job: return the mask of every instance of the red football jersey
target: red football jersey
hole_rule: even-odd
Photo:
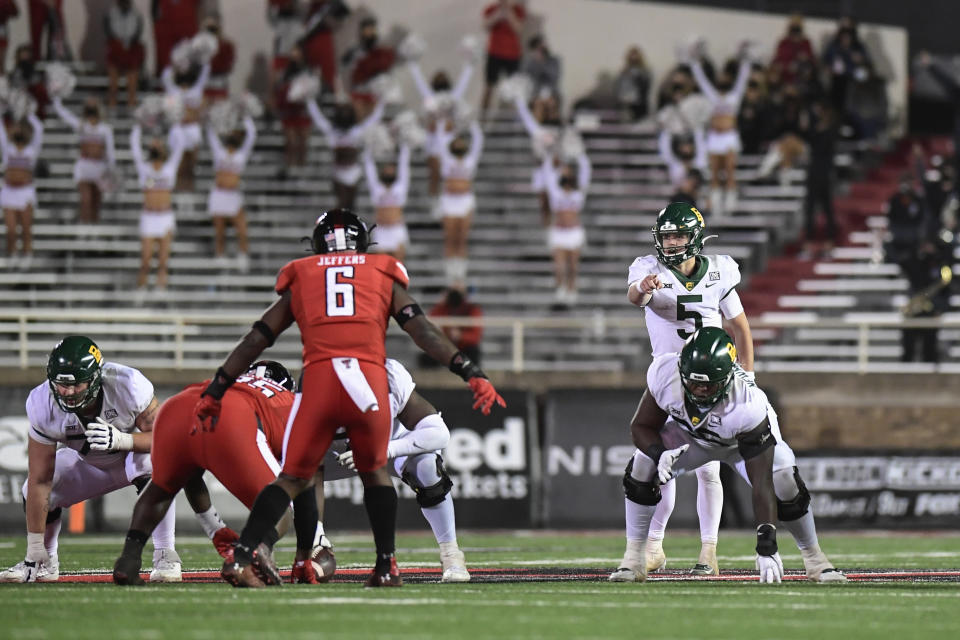
[[[271,379],[244,374],[237,378],[235,382],[227,391],[221,401],[223,404],[241,402],[246,403],[256,416],[259,428],[263,431],[272,453],[277,460],[281,459],[287,421],[296,395]],[[185,391],[194,388],[203,391],[211,381],[206,380],[201,383],[187,387]]]
[[[351,357],[380,364],[386,362],[385,335],[390,316],[393,282],[406,288],[410,282],[406,270],[394,257],[383,254],[358,254],[345,252],[310,256],[292,261],[282,268],[277,278],[276,291],[280,293],[290,290],[292,311],[301,332],[304,366],[320,361],[337,357]]]

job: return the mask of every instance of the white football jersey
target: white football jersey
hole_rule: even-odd
[[[655,291],[644,309],[646,323],[652,347],[653,356],[680,351],[686,339],[697,329],[704,326],[722,327],[722,318],[730,319],[743,313],[743,308],[735,289],[741,279],[739,267],[734,259],[727,255],[700,255],[696,270],[688,277],[660,262],[654,254],[636,258],[629,268],[628,286],[651,274],[659,275],[663,288]]]
[[[395,439],[409,432],[400,422],[397,417],[406,405],[416,386],[410,374],[400,362],[389,358],[385,362],[388,378],[391,413],[393,424],[391,439]]]
[[[768,415],[769,402],[763,391],[741,374],[736,374],[730,384],[727,395],[706,413],[690,415],[686,406],[679,368],[679,353],[669,353],[655,357],[647,372],[648,389],[659,407],[668,414],[667,423],[674,423],[687,432],[705,448],[737,447],[736,437],[757,427]]]
[[[122,461],[128,452],[102,452],[89,449],[84,433],[86,428],[78,415],[62,410],[56,402],[48,381],[44,381],[30,392],[25,406],[30,424],[29,436],[42,444],[55,444],[60,443],[79,452],[88,463],[97,466],[108,466],[116,464],[118,459]],[[119,430],[128,433],[136,431],[134,424],[137,417],[148,407],[154,396],[154,386],[139,370],[115,363],[105,362],[102,366],[102,388],[103,401],[100,416]]]

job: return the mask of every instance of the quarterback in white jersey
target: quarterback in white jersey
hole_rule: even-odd
[[[415,391],[415,383],[410,374],[400,362],[388,358],[385,364],[388,376],[390,406],[393,423],[391,438],[387,450],[389,469],[415,492],[418,503],[435,536],[441,550],[442,582],[468,582],[471,576],[465,567],[465,558],[457,543],[453,498],[449,494],[453,484],[444,467],[440,452],[449,441],[450,433],[441,416],[431,404]],[[351,450],[337,455],[330,449],[318,472],[316,486],[318,505],[322,520],[323,508],[323,480],[338,480],[355,475]],[[324,534],[322,522],[318,527],[317,540]]]
[[[795,454],[781,437],[776,415],[763,392],[734,366],[737,351],[730,336],[720,328],[708,327],[696,331],[680,352],[657,356],[647,371],[647,388],[631,423],[631,433],[637,449],[626,470],[624,480],[627,529],[627,549],[620,567],[609,577],[613,582],[642,581],[648,576],[646,546],[651,520],[660,497],[660,487],[676,476],[711,462],[722,462],[736,469],[752,487],[754,511],[757,524],[757,564],[761,582],[781,582],[784,567],[777,551],[775,521],[779,519],[793,535],[801,552],[807,577],[814,582],[841,582],[847,579],[833,567],[820,548],[809,503],[811,498],[796,468]]]
[[[737,262],[728,255],[702,255],[705,227],[702,215],[694,206],[679,202],[670,204],[659,213],[653,232],[657,254],[637,258],[630,267],[628,278],[628,300],[643,309],[654,356],[679,352],[690,335],[700,327],[721,327],[726,320],[735,340],[739,355],[739,364],[753,377],[753,347],[749,324],[736,290],[741,278]],[[712,462],[697,470],[698,492],[697,506],[701,533],[701,553],[692,571],[696,574],[718,574],[716,547],[723,501],[719,462]],[[652,523],[647,547],[649,571],[663,569],[667,563],[662,544],[667,523],[675,505],[676,495],[675,482],[662,486],[662,497]]]
[[[52,350],[47,367],[47,381],[32,389],[25,406],[30,423],[28,447],[28,478],[23,487],[26,512],[28,545],[25,561],[0,574],[1,582],[57,581],[59,577],[58,545],[62,508],[132,485],[140,491],[148,482],[152,471],[150,453],[153,422],[158,409],[153,386],[138,370],[114,363],[104,362],[100,350],[92,340],[83,336],[67,336]],[[154,582],[180,582],[181,562],[174,549],[174,512],[171,508],[154,533],[154,568],[149,579]]]

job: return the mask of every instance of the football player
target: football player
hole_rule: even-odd
[[[629,268],[628,300],[645,311],[645,319],[654,357],[681,350],[685,341],[695,330],[705,326],[721,327],[725,321],[729,327],[738,350],[739,364],[749,378],[753,378],[753,345],[749,324],[736,290],[740,280],[739,266],[729,255],[703,255],[705,226],[702,214],[688,203],[675,202],[662,209],[652,230],[657,254],[637,258]],[[718,574],[716,547],[723,500],[723,492],[719,474],[719,462],[712,462],[697,470],[698,490],[697,507],[701,532],[701,551],[692,573],[705,575]],[[647,571],[663,569],[667,562],[662,546],[666,526],[675,504],[676,494],[675,483],[671,482],[661,487],[662,497],[651,525],[647,548]]]
[[[26,410],[30,423],[28,447],[28,477],[23,487],[26,508],[27,548],[25,560],[0,574],[0,582],[55,582],[59,579],[58,546],[62,509],[133,484],[140,493],[148,483],[152,469],[150,456],[152,432],[158,406],[152,383],[137,369],[104,360],[100,349],[89,337],[68,335],[53,348],[47,364],[47,381],[34,388],[27,397]],[[154,553],[150,582],[181,582],[181,562],[174,548],[174,510],[170,510],[153,533]]]
[[[275,287],[280,297],[259,319],[227,358],[201,396],[196,408],[198,428],[211,430],[219,417],[222,397],[238,377],[280,333],[296,321],[304,344],[302,386],[291,412],[284,443],[282,473],[258,495],[235,549],[234,563],[225,562],[221,575],[235,586],[264,587],[256,573],[277,573],[267,557],[254,558],[253,552],[283,514],[289,501],[308,491],[313,499],[313,478],[339,427],[345,426],[351,441],[355,466],[365,486],[364,499],[377,551],[375,566],[365,585],[372,587],[403,585],[394,555],[397,496],[386,468],[386,454],[391,428],[384,334],[391,315],[425,353],[446,364],[469,384],[474,394],[474,407],[488,414],[494,404],[506,405],[478,365],[469,360],[425,315],[406,289],[409,281],[404,267],[390,255],[367,253],[370,235],[366,224],[348,209],[335,209],[322,213],[313,229],[312,244],[315,255],[295,260],[282,267]],[[298,541],[307,530],[295,519]],[[311,538],[316,528],[316,518],[308,525]]]
[[[212,430],[203,431],[195,429],[193,413],[200,394],[210,381],[190,385],[166,401],[158,411],[153,434],[153,478],[137,501],[121,555],[114,564],[113,579],[116,584],[131,585],[143,584],[139,575],[142,550],[147,538],[164,516],[176,495],[182,488],[200,485],[205,488],[202,478],[204,470],[208,470],[249,509],[259,492],[276,478],[281,466],[277,461],[281,455],[286,424],[294,399],[292,378],[284,366],[274,361],[259,361],[238,379],[223,397],[220,420]],[[211,537],[219,552],[228,560],[232,560],[237,535],[225,525],[217,527]],[[273,544],[289,528],[289,517],[285,517],[275,530],[268,532],[262,553],[272,553]],[[316,521],[316,504],[312,503],[304,516]],[[312,531],[305,545],[309,546],[313,535]]]
[[[715,460],[732,466],[751,484],[757,530],[756,563],[762,583],[780,582],[784,572],[777,548],[775,519],[779,519],[794,537],[802,556],[808,579],[815,582],[844,582],[846,578],[836,570],[819,547],[813,516],[809,508],[810,496],[798,472],[794,453],[781,437],[777,416],[763,392],[735,367],[737,351],[730,336],[718,327],[703,327],[692,335],[680,352],[656,356],[647,372],[647,387],[631,423],[632,438],[637,449],[626,470],[624,480],[627,529],[627,549],[620,567],[608,579],[613,582],[643,581],[647,578],[646,546],[650,523],[660,496],[660,486],[677,476]]]
[[[393,432],[387,448],[387,457],[390,462],[390,472],[404,481],[414,492],[423,514],[431,528],[440,548],[442,572],[441,581],[445,583],[469,582],[470,575],[465,566],[465,558],[457,543],[453,498],[449,495],[453,484],[444,466],[440,451],[448,444],[450,432],[442,417],[433,405],[415,391],[415,384],[409,372],[396,360],[386,359],[391,413],[393,417]],[[316,488],[319,513],[323,515],[323,481],[347,478],[353,475],[355,468],[352,449],[339,454],[329,451],[317,474]],[[318,546],[331,545],[323,534],[322,521],[318,527],[315,542],[315,554]]]

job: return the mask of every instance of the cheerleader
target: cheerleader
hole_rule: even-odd
[[[470,139],[462,134],[454,136],[447,146],[441,147],[440,169],[443,185],[440,201],[440,210],[443,224],[444,240],[445,272],[448,286],[464,287],[466,283],[467,265],[467,242],[472,220],[476,207],[476,201],[473,189],[473,181],[476,174],[483,145],[483,132],[475,119],[470,125]],[[439,121],[435,127],[441,131],[446,126],[444,121]]]
[[[552,161],[554,167],[558,166],[559,160],[556,149],[562,133],[562,119],[555,99],[546,100],[542,123],[538,121],[531,112],[525,100],[517,96],[514,101],[518,114],[531,140],[534,155],[541,163],[534,168],[531,181],[531,187],[538,195],[540,204],[541,216],[544,225],[548,225],[550,218],[550,211],[548,194],[542,162],[548,158]]]
[[[475,66],[469,60],[465,62],[455,85],[451,88],[450,79],[445,70],[439,70],[433,75],[428,85],[419,64],[416,60],[410,59],[407,64],[419,92],[423,100],[425,110],[431,111],[431,107],[436,108],[438,100],[447,95],[453,102],[461,100],[469,84]],[[428,135],[425,145],[428,170],[428,193],[432,200],[439,196],[440,182],[440,161],[441,149],[448,144],[452,135],[450,130],[452,126],[451,113],[433,114],[427,124]],[[438,117],[446,117],[449,125],[442,130],[437,131],[436,122]]]
[[[210,62],[201,64],[197,72],[197,65],[192,65],[186,72],[178,72],[175,77],[172,66],[165,67],[161,77],[166,94],[170,97],[178,96],[183,102],[183,115],[178,128],[183,155],[176,178],[176,189],[192,191],[194,187],[194,169],[196,161],[196,150],[202,141],[202,132],[200,123],[204,101],[204,90],[210,75]],[[168,140],[168,144],[172,149],[174,145],[172,140]]]
[[[375,210],[375,225],[372,231],[372,250],[390,254],[402,263],[409,240],[408,231],[403,218],[403,209],[407,200],[410,178],[409,166],[410,160],[410,147],[402,143],[396,162],[383,164],[378,170],[369,150],[365,150],[363,156],[364,166],[371,202]]]
[[[175,217],[171,204],[178,168],[184,153],[182,128],[174,125],[168,137],[170,144],[169,149],[160,138],[153,138],[148,149],[148,158],[144,159],[141,144],[141,124],[136,124],[132,127],[130,139],[131,152],[137,171],[139,184],[143,191],[143,208],[140,215],[139,230],[141,241],[141,263],[137,283],[139,298],[145,294],[147,278],[154,253],[158,254],[156,292],[166,292],[168,263],[175,224]]]
[[[6,246],[9,266],[28,271],[33,259],[32,244],[32,224],[33,210],[36,203],[36,193],[34,183],[34,169],[41,149],[43,137],[43,123],[32,113],[27,116],[27,122],[16,122],[10,127],[9,140],[6,128],[0,122],[0,147],[2,151],[5,170],[3,184],[0,190],[0,206],[3,210],[6,228]],[[18,232],[18,225],[22,251],[21,258],[17,260],[16,251]]]
[[[73,178],[80,196],[79,221],[83,223],[98,223],[102,198],[102,191],[100,187],[108,168],[112,170],[115,166],[115,154],[112,128],[101,120],[101,107],[96,99],[87,99],[84,103],[82,120],[65,108],[60,97],[54,97],[53,107],[60,118],[79,135],[80,155],[74,166]]]
[[[735,172],[738,155],[741,149],[741,143],[737,125],[737,117],[740,103],[750,74],[751,64],[741,47],[740,65],[735,81],[729,72],[725,70],[720,73],[716,87],[708,79],[699,60],[695,58],[690,64],[696,82],[713,107],[705,142],[711,171],[711,193],[710,197],[711,213],[718,215],[733,213],[737,205],[737,188]],[[725,192],[721,187],[721,172],[725,178],[724,182]]]
[[[556,300],[559,305],[567,306],[575,304],[577,296],[577,278],[581,251],[585,241],[585,232],[580,218],[591,177],[591,165],[585,153],[581,153],[577,158],[577,170],[575,175],[571,167],[565,167],[559,176],[550,157],[544,158],[542,168],[551,214],[551,221],[548,231],[548,244],[553,257],[556,285]]]
[[[248,241],[247,226],[243,204],[243,195],[241,189],[241,175],[249,159],[256,137],[256,128],[252,118],[248,116],[243,120],[244,130],[231,131],[222,141],[212,127],[207,127],[207,139],[212,152],[215,178],[214,186],[210,193],[208,201],[208,210],[212,218],[215,232],[215,260],[222,265],[226,260],[224,254],[226,227],[228,222],[232,224],[236,232],[238,248],[237,267],[243,274],[249,271]]]
[[[363,169],[358,161],[363,142],[363,134],[367,129],[380,121],[384,110],[384,102],[380,100],[373,111],[365,120],[357,124],[355,108],[349,103],[341,103],[336,106],[332,121],[325,117],[314,100],[310,99],[306,101],[309,114],[315,126],[323,132],[334,155],[334,170],[333,185],[338,207],[352,209],[356,195],[357,185],[363,173]]]

